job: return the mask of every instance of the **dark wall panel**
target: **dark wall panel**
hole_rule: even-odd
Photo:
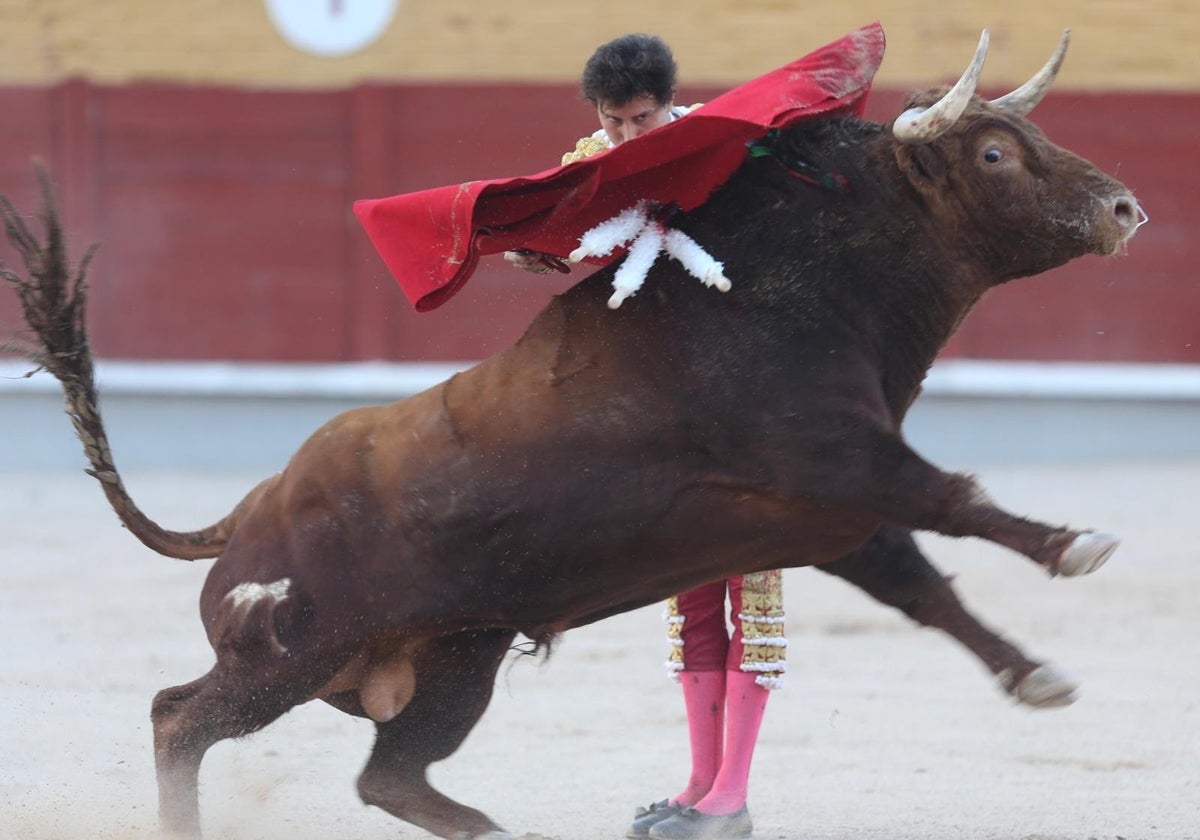
[[[97,353],[114,358],[301,361],[477,359],[504,347],[565,281],[512,271],[499,257],[485,257],[472,281],[448,306],[424,315],[412,311],[351,216],[352,200],[483,178],[527,174],[551,167],[579,135],[593,130],[594,118],[569,86],[365,85],[349,90],[304,92],[144,85],[108,87],[73,81],[48,88],[0,88],[0,109],[21,116],[0,126],[0,190],[32,210],[35,194],[28,162],[34,154],[48,160],[58,185],[69,236],[77,255],[91,240],[103,243],[93,274],[92,331]],[[1200,249],[1192,233],[1200,222],[1200,170],[1193,161],[1200,129],[1200,96],[1052,93],[1034,116],[1051,138],[1091,159],[1132,186],[1154,220],[1135,237],[1127,255],[1107,260],[1088,257],[1036,279],[1018,281],[988,295],[947,349],[948,354],[986,358],[1200,363],[1200,284],[1193,280]],[[868,116],[886,120],[900,111],[901,92],[880,90],[873,95]],[[0,321],[15,321],[12,294],[0,291]],[[712,90],[689,90],[679,97],[688,103],[712,97]],[[12,259],[7,246],[0,243],[0,258]]]
[[[158,88],[99,88],[94,95],[96,162],[97,238],[105,244],[105,291],[93,309],[98,322],[121,327],[97,335],[97,352],[118,357],[222,358],[233,350],[238,356],[289,360],[343,358],[347,349],[346,285],[343,277],[346,237],[342,217],[347,179],[345,97],[334,94],[292,94]]]
[[[0,192],[22,211],[38,206],[38,193],[32,174],[31,164],[34,156],[41,156],[49,166],[53,164],[58,143],[54,131],[54,97],[42,89],[0,88],[0,112],[9,116],[0,121]],[[0,337],[20,321],[15,297],[6,289],[0,289]],[[5,236],[0,236],[0,262],[12,266],[17,259]]]

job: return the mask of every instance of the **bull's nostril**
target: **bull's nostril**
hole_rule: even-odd
[[[1137,202],[1130,197],[1119,197],[1114,201],[1113,210],[1115,216],[1119,224],[1125,228],[1135,228],[1139,225],[1138,220],[1139,208]]]

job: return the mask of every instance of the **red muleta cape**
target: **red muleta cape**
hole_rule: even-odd
[[[472,182],[383,198],[356,201],[353,210],[387,266],[416,310],[428,311],[446,302],[469,279],[480,256],[523,247],[564,257],[578,246],[580,235],[644,199],[675,204],[686,211],[701,205],[745,160],[745,142],[802,119],[862,113],[871,83],[883,57],[885,41],[881,26],[875,22],[782,67],[728,91],[684,117],[595,156],[529,176]]]

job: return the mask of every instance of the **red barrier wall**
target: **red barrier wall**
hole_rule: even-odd
[[[416,315],[400,294],[349,212],[353,199],[546,169],[595,123],[570,86],[393,85],[304,92],[150,85],[104,86],[74,81],[47,88],[0,88],[0,189],[26,209],[37,205],[28,161],[38,155],[50,164],[75,253],[94,240],[103,244],[93,271],[91,326],[96,354],[107,358],[305,361],[476,359],[495,351],[518,336],[531,317],[563,283],[511,270],[497,257],[487,258],[462,294],[437,312]],[[1200,219],[1200,169],[1194,161],[1200,126],[1200,95],[1054,93],[1039,108],[1036,119],[1053,139],[1091,159],[1132,186],[1153,219],[1134,239],[1127,256],[1107,261],[1089,257],[1034,280],[1021,281],[989,294],[947,350],[947,354],[980,358],[1200,363],[1200,285],[1193,278],[1199,248],[1191,234]],[[874,93],[869,115],[885,120],[899,111],[900,93],[884,90]],[[16,321],[12,294],[0,292],[0,322]],[[691,90],[680,101],[704,100],[715,91]]]

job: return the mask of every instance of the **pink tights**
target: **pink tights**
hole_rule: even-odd
[[[678,597],[680,613],[686,617],[682,630],[685,668],[680,675],[687,715],[692,771],[685,789],[670,799],[673,803],[694,807],[702,813],[720,815],[733,813],[746,804],[750,766],[770,690],[756,684],[756,675],[738,670],[741,658],[740,624],[736,617],[741,608],[741,578],[736,578],[697,588]],[[727,635],[724,610],[727,584],[729,591],[734,630],[733,639]]]

